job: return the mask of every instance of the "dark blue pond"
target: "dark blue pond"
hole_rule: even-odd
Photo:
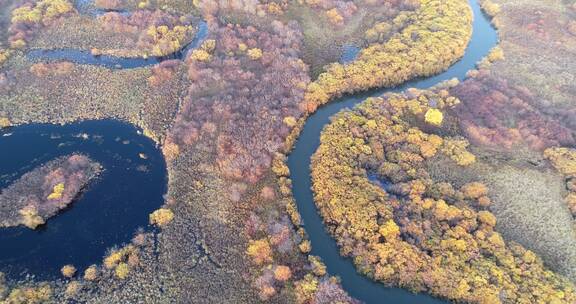
[[[183,48],[176,52],[166,56],[142,58],[141,57],[129,58],[118,57],[106,55],[93,55],[89,50],[67,49],[58,49],[50,50],[40,49],[32,50],[27,53],[28,58],[34,61],[55,61],[64,60],[80,64],[96,65],[106,67],[112,69],[126,69],[143,67],[157,64],[163,61],[173,59],[184,59],[189,51],[200,46],[208,34],[208,27],[205,21],[198,22],[198,30],[193,40]]]
[[[81,270],[94,263],[99,263],[109,247],[129,242],[139,227],[147,228],[149,214],[162,205],[167,188],[167,174],[164,158],[154,142],[138,133],[136,128],[129,124],[111,120],[81,122],[67,125],[31,124],[0,131],[0,188],[4,188],[28,171],[54,158],[76,152],[84,153],[104,166],[104,171],[67,209],[47,221],[45,225],[34,230],[24,227],[0,228],[0,272],[6,272],[11,279],[21,279],[27,272],[41,279],[59,277],[59,269],[66,264],[72,264]],[[140,157],[140,153],[144,154],[146,159]]]
[[[309,117],[295,146],[288,159],[295,199],[313,248],[311,254],[320,256],[327,267],[328,274],[341,277],[343,288],[352,296],[367,303],[445,303],[428,295],[416,294],[397,288],[388,288],[356,272],[355,268],[351,259],[341,257],[335,241],[324,228],[323,221],[315,206],[311,189],[310,166],[310,158],[319,146],[320,134],[324,126],[330,122],[330,117],[343,109],[352,107],[368,97],[377,96],[390,91],[401,91],[411,87],[422,88],[428,88],[442,81],[453,78],[464,79],[467,71],[474,69],[477,62],[487,55],[490,49],[496,45],[498,38],[495,30],[481,10],[476,0],[472,0],[471,4],[474,13],[473,36],[468,46],[464,57],[445,72],[435,76],[410,82],[393,89],[381,89],[345,97],[336,100],[321,108]]]

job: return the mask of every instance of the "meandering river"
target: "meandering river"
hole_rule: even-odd
[[[110,120],[80,122],[67,125],[35,124],[20,126],[0,131],[0,189],[5,188],[20,176],[45,162],[60,156],[75,152],[84,153],[103,165],[105,171],[98,180],[90,185],[87,190],[66,209],[47,221],[47,224],[33,230],[24,227],[0,228],[0,270],[13,279],[21,279],[29,275],[42,279],[57,278],[62,265],[72,264],[81,271],[92,264],[100,262],[109,247],[129,242],[137,229],[148,227],[148,215],[162,205],[167,188],[167,173],[164,158],[154,142],[139,133],[131,124]],[[189,51],[200,46],[208,34],[207,22],[201,21],[194,39],[181,50],[163,57],[131,58],[92,55],[89,51],[72,49],[32,50],[26,55],[34,61],[50,61],[65,60],[80,64],[98,65],[113,69],[125,69],[149,66],[171,59],[183,60]]]
[[[320,215],[315,205],[311,188],[310,166],[311,157],[320,144],[320,135],[322,130],[330,121],[330,117],[343,109],[352,107],[369,97],[378,96],[386,92],[401,91],[411,87],[424,89],[453,78],[464,79],[467,72],[475,67],[476,63],[482,59],[497,44],[498,38],[495,30],[486,16],[482,13],[477,0],[471,0],[470,4],[474,12],[473,34],[470,42],[462,59],[453,65],[447,71],[432,77],[416,80],[392,89],[380,89],[364,93],[343,97],[320,108],[312,115],[308,119],[294,148],[288,158],[288,165],[290,169],[294,196],[307,233],[312,244],[312,254],[321,257],[327,268],[328,274],[341,277],[343,288],[353,297],[367,303],[429,303],[444,303],[444,301],[422,294],[414,294],[401,288],[388,288],[358,273],[355,268],[351,259],[340,256],[336,242],[325,229]]]
[[[132,233],[147,220],[148,213],[160,205],[166,185],[165,166],[160,153],[149,140],[137,134],[132,126],[112,121],[91,121],[64,126],[44,125],[31,125],[14,128],[12,136],[0,138],[1,154],[1,172],[19,172],[4,178],[12,180],[25,172],[18,171],[31,160],[38,164],[58,156],[77,151],[86,153],[104,165],[106,172],[69,210],[49,220],[45,228],[39,231],[32,231],[27,228],[0,229],[0,242],[11,250],[0,250],[0,269],[15,272],[42,269],[40,275],[54,273],[64,264],[72,263],[81,269],[92,263],[98,262],[109,246],[128,241]],[[296,202],[313,247],[311,254],[320,256],[326,265],[329,274],[341,277],[343,288],[352,296],[367,303],[443,303],[443,301],[421,294],[414,294],[399,288],[388,288],[357,273],[351,260],[340,256],[335,240],[325,230],[322,219],[315,206],[311,189],[310,158],[319,146],[320,134],[324,126],[330,122],[330,117],[343,109],[352,107],[368,97],[377,96],[390,91],[400,91],[410,87],[428,88],[442,81],[454,78],[462,79],[497,43],[497,34],[475,0],[470,1],[474,14],[473,35],[463,58],[441,74],[428,78],[415,80],[393,89],[381,89],[340,98],[319,109],[309,117],[295,146],[288,159]],[[122,58],[110,56],[95,56],[86,51],[69,49],[32,51],[27,55],[33,60],[66,60],[81,64],[99,65],[114,69],[136,68],[156,64],[167,59],[183,59],[190,49],[198,47],[207,35],[207,23],[201,22],[195,39],[182,50],[169,56],[153,58]],[[135,157],[142,152],[149,156],[146,160]],[[83,133],[89,134],[88,140],[74,135]],[[0,187],[6,186],[7,180],[0,180]],[[60,139],[53,138],[56,133]]]

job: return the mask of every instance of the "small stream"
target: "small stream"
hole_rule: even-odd
[[[67,49],[55,49],[51,50],[39,49],[35,49],[28,52],[27,57],[34,61],[53,61],[64,60],[79,64],[96,65],[112,69],[127,69],[144,67],[157,64],[163,61],[175,59],[180,60],[185,59],[189,51],[200,46],[208,35],[208,27],[205,21],[198,22],[198,30],[193,40],[184,47],[178,51],[169,55],[157,57],[140,58],[142,57],[128,58],[105,55],[93,55],[89,50]]]
[[[353,107],[367,98],[381,95],[386,92],[399,92],[411,87],[424,89],[453,78],[464,79],[467,72],[475,68],[476,63],[488,54],[498,41],[497,33],[490,23],[489,19],[482,13],[477,0],[471,0],[470,4],[474,12],[473,34],[470,42],[462,59],[442,73],[432,77],[414,80],[393,89],[380,89],[340,98],[320,108],[308,118],[299,138],[288,158],[288,164],[291,174],[294,196],[307,233],[312,244],[312,250],[311,254],[320,256],[326,265],[329,274],[340,277],[344,288],[351,296],[366,303],[421,303],[425,304],[446,302],[424,294],[415,294],[403,289],[386,287],[358,273],[355,268],[351,259],[340,256],[336,241],[332,237],[326,230],[321,216],[316,208],[313,198],[310,171],[311,157],[320,144],[320,135],[322,130],[330,121],[330,117],[344,109]]]

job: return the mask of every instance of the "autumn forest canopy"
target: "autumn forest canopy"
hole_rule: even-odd
[[[325,239],[337,242],[337,257],[383,290],[423,302],[432,298],[465,303],[576,303],[576,156],[575,141],[576,1],[554,0],[548,2],[487,0],[472,0],[153,0],[0,0],[0,152],[3,137],[18,136],[20,127],[45,123],[73,126],[80,121],[119,120],[135,125],[157,148],[158,158],[166,167],[163,197],[133,232],[120,222],[108,223],[131,237],[102,251],[86,268],[70,258],[48,276],[33,277],[43,269],[20,269],[16,272],[32,276],[16,277],[12,269],[0,269],[0,303],[360,303],[365,297],[353,276],[335,276],[330,257],[320,255],[306,209],[319,213]],[[75,229],[56,220],[82,201],[92,185],[104,182],[110,171],[87,153],[75,152],[37,159],[17,172],[0,172],[0,182],[10,181],[0,192],[0,235],[22,228],[41,237],[43,228]],[[386,92],[410,81],[420,84],[447,71],[462,74],[428,88]],[[490,43],[477,24],[498,32],[498,44],[475,62],[466,62],[465,52],[475,53]],[[126,169],[152,175],[146,163],[152,155],[141,152],[126,161]],[[103,135],[79,133],[78,138],[106,145]],[[59,150],[70,145],[65,139],[50,133]],[[118,147],[138,144],[114,135]],[[345,62],[341,57],[349,48],[358,52]],[[112,195],[101,200],[114,200],[121,209],[123,201]],[[311,188],[300,183],[311,179]],[[142,189],[160,186],[141,184]],[[330,119],[322,111],[335,113]]]

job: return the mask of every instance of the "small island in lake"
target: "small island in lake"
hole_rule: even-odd
[[[23,225],[33,229],[42,224],[49,218],[55,215],[70,204],[86,186],[89,182],[99,175],[102,170],[102,166],[85,155],[79,154],[71,154],[54,159],[35,169],[25,174],[0,193],[0,227],[7,227]]]

